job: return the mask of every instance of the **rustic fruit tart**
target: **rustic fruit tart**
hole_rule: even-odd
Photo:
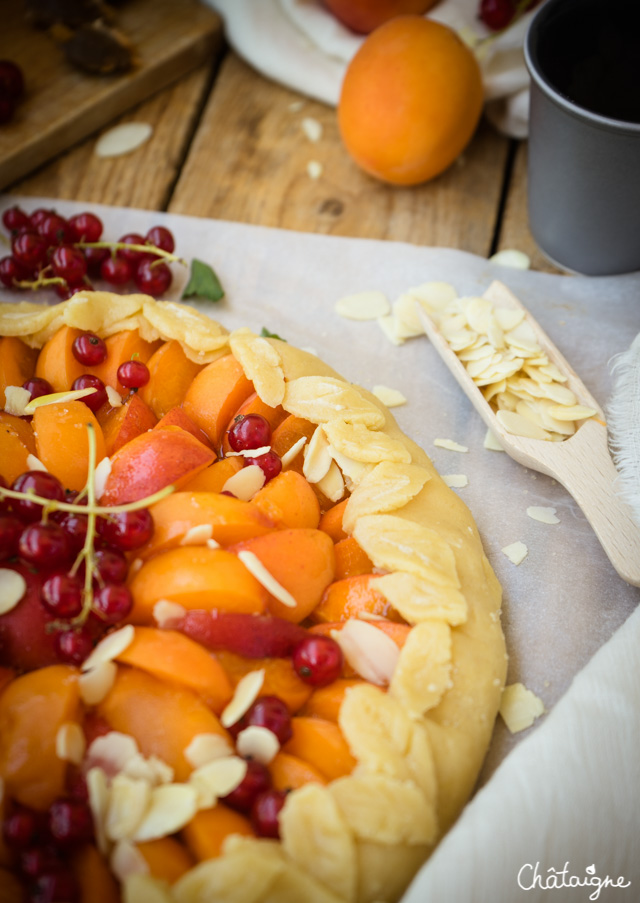
[[[489,742],[507,668],[499,615],[501,594],[469,512],[375,396],[345,381],[313,355],[242,328],[230,334],[201,313],[180,304],[92,291],[55,306],[7,304],[0,310],[0,382],[5,409],[0,413],[0,775],[3,787],[0,880],[6,900],[153,903],[396,901],[470,795]]]

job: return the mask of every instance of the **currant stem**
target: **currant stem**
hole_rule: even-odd
[[[13,280],[15,286],[22,289],[30,289],[35,290],[52,285],[62,284],[66,284],[66,280],[61,277],[54,277],[39,278],[33,281],[27,280]]]
[[[171,494],[175,489],[175,485],[170,485],[148,497],[118,506],[106,506],[94,505],[92,510],[96,515],[106,517],[115,514],[137,510],[148,507],[152,505]],[[31,492],[20,492],[0,487],[0,498],[12,498],[31,501],[44,507],[51,505],[51,500],[38,496]],[[87,514],[90,509],[86,506],[82,506],[77,504],[61,502],[56,502],[52,509],[72,513]]]
[[[147,244],[142,245],[138,244],[130,244],[122,242],[115,242],[100,241],[96,242],[76,242],[73,247],[82,248],[98,248],[109,249],[113,251],[121,249],[146,253],[151,253],[160,258],[163,258],[171,262],[176,262],[186,267],[188,265],[185,259],[158,247],[153,245]]]

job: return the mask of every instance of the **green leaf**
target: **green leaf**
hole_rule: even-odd
[[[266,327],[263,326],[260,335],[261,337],[274,338],[284,342],[288,341],[277,334],[277,333],[269,331]]]
[[[223,298],[225,293],[215,272],[209,265],[199,260],[194,258],[191,263],[190,277],[187,285],[184,290],[182,297],[184,299],[196,296],[216,302]]]

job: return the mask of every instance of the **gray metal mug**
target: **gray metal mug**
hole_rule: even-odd
[[[531,232],[543,252],[554,262],[570,270],[589,275],[618,274],[640,270],[640,5],[634,0],[548,0],[534,16],[525,38],[525,58],[531,78],[530,128],[528,170],[528,201]]]

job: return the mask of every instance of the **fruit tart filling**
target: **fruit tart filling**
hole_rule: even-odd
[[[85,328],[25,309],[28,329],[0,338],[0,562],[0,773],[2,779],[0,877],[24,901],[76,901],[128,899],[199,900],[196,884],[214,892],[218,872],[202,883],[202,864],[243,854],[242,838],[280,839],[285,826],[286,881],[295,886],[310,855],[304,811],[321,813],[319,832],[340,862],[349,852],[350,863],[328,878],[319,867],[304,877],[308,900],[364,900],[374,892],[356,888],[354,843],[367,839],[406,844],[417,853],[405,882],[438,836],[433,757],[416,722],[452,685],[446,633],[467,618],[451,552],[436,535],[410,526],[404,539],[394,511],[417,495],[431,478],[394,436],[375,431],[379,409],[332,376],[297,374],[286,353],[245,331],[208,337],[209,348],[194,348],[183,338],[185,313],[172,312],[180,338],[166,328],[167,308],[148,299],[145,314],[113,319],[102,331]],[[365,799],[394,788],[411,819],[407,825],[369,825]],[[425,619],[415,615],[423,570],[402,566],[416,555],[402,543],[418,547],[440,590]],[[433,653],[421,687],[405,677],[425,646]],[[272,847],[250,848],[251,856],[272,856]],[[339,417],[317,417],[319,409],[342,412]],[[394,727],[378,724],[394,716]]]

